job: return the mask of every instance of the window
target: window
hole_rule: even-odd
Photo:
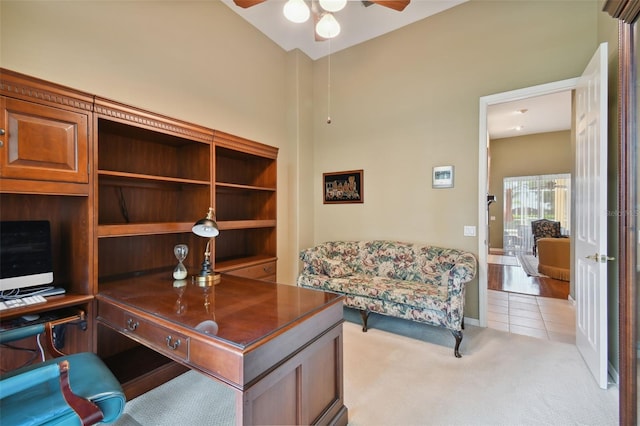
[[[547,219],[560,222],[562,235],[570,235],[571,199],[571,174],[554,174],[547,175],[512,177],[506,177],[503,182],[504,218],[504,226],[503,247],[505,251],[518,252],[526,252],[532,250],[531,222],[538,219]]]

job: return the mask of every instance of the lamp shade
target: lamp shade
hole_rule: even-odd
[[[332,14],[327,12],[323,14],[323,15],[316,25],[315,29],[317,34],[323,38],[330,39],[337,36],[340,32],[341,28],[338,22]]]
[[[214,213],[213,208],[210,207],[208,212],[205,218],[199,220],[194,224],[192,228],[192,232],[197,235],[203,237],[210,237],[208,238],[216,237],[219,233],[218,226],[214,218]]]
[[[310,15],[310,10],[307,4],[302,0],[288,0],[283,9],[283,13],[288,20],[295,23],[302,23],[307,21]]]
[[[319,3],[322,8],[326,11],[331,12],[337,12],[341,10],[346,6],[347,2],[347,0],[319,0]]]

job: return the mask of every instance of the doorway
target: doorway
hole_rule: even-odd
[[[480,326],[486,327],[488,323],[488,305],[489,301],[488,276],[488,263],[489,247],[488,243],[489,221],[489,211],[487,207],[487,196],[489,192],[488,179],[489,175],[488,158],[489,139],[488,124],[488,112],[489,106],[496,105],[528,98],[569,91],[576,88],[579,79],[569,79],[561,81],[487,96],[480,98],[479,118],[479,177],[478,198],[479,202],[478,213],[478,253],[479,267],[478,271],[479,289],[479,320]]]

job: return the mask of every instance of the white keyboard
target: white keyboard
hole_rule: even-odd
[[[31,305],[43,303],[47,302],[46,298],[40,295],[35,295],[16,299],[12,299],[3,301],[0,301],[0,311],[3,311],[9,309],[24,307]]]

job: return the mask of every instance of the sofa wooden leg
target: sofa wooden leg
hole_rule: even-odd
[[[363,332],[367,332],[367,322],[370,312],[370,311],[361,310],[359,311],[361,316],[363,325],[362,330]]]
[[[460,358],[461,358],[461,353],[460,355],[459,349],[463,336],[462,331],[455,331],[453,330],[451,331],[456,341],[454,352],[455,357]]]

